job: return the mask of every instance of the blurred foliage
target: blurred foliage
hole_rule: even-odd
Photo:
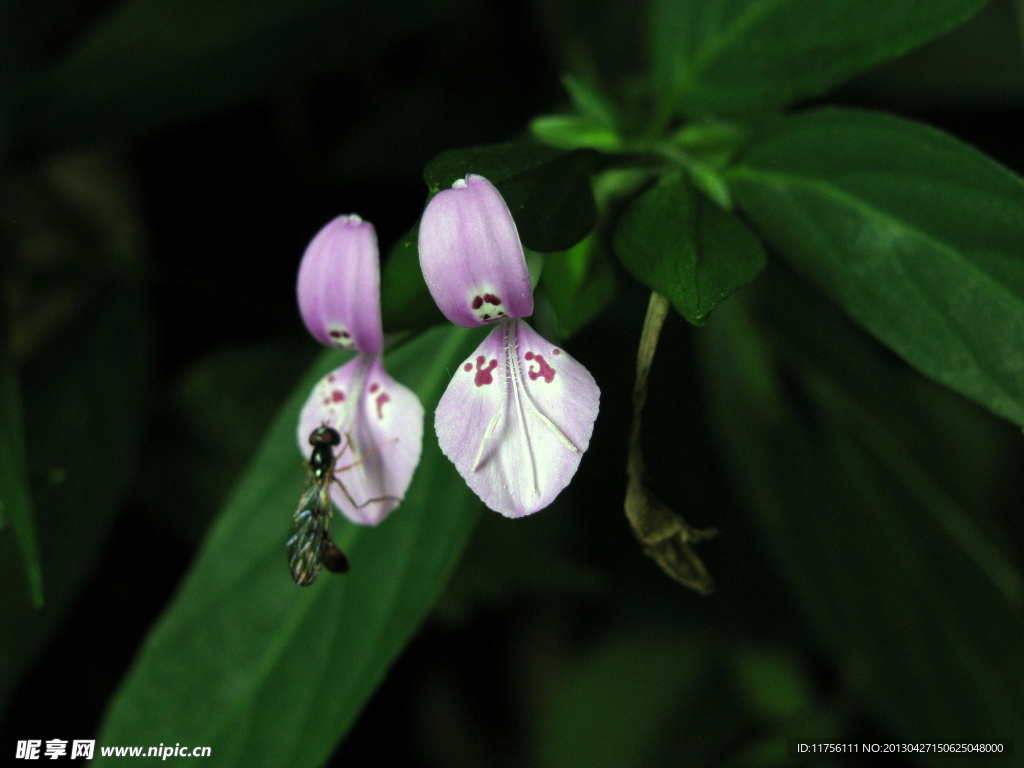
[[[821,110],[780,121],[753,142],[752,148],[739,159],[730,179],[740,206],[783,256],[810,275],[839,306],[922,372],[964,394],[1024,427],[1024,362],[1018,340],[1024,337],[1024,279],[1018,250],[1024,239],[1024,182],[978,152],[938,132],[906,121],[857,111]]]
[[[11,536],[2,537],[0,593],[3,615],[0,697],[6,702],[14,685],[67,614],[81,584],[81,573],[90,569],[99,556],[132,476],[132,456],[139,448],[152,379],[152,320],[144,296],[141,255],[145,247],[135,216],[133,193],[121,167],[102,156],[76,156],[49,163],[34,174],[10,174],[3,193],[8,213],[3,233],[6,253],[12,255],[8,296],[14,317],[13,352],[19,361],[29,475],[35,502],[46,597],[45,611],[27,604],[21,556],[14,553]]]
[[[734,315],[736,304],[716,317],[716,331],[732,336],[732,342],[709,344],[709,386],[724,447],[737,481],[819,633],[832,648],[853,688],[861,690],[909,741],[922,741],[935,732],[989,735],[1023,732],[1024,724],[1014,703],[1022,683],[1021,576],[970,512],[944,491],[940,479],[910,451],[927,416],[915,412],[915,389],[924,385],[914,378],[902,384],[902,371],[883,372],[884,362],[846,326],[833,322],[825,349],[814,346],[829,314],[814,319],[814,299],[805,297],[799,317],[777,326],[778,342],[766,344],[755,320]],[[943,444],[947,466],[965,460],[974,447],[959,441]]]
[[[0,486],[6,490],[0,500],[0,533],[9,523],[17,540],[35,607],[41,607],[43,600],[42,575],[39,559],[38,541],[31,499],[28,489],[27,464],[24,449],[25,440],[20,389],[11,347],[12,335],[6,312],[0,319],[0,367],[0,449]]]
[[[968,741],[1024,739],[1023,525],[1024,242],[1022,5],[1008,0],[832,0],[652,0],[645,4],[559,0],[550,3],[172,0],[10,1],[0,9],[0,442],[0,731],[6,751],[18,740],[96,738],[99,745],[212,744],[216,765],[693,766],[873,765],[869,757],[789,759],[786,741]],[[283,546],[304,473],[294,442],[295,413],[314,380],[342,357],[316,353],[295,312],[294,276],[305,242],[330,216],[354,210],[376,225],[384,253],[382,298],[391,374],[420,393],[429,418],[452,369],[480,338],[444,327],[419,272],[416,219],[426,199],[469,171],[488,176],[506,196],[538,277],[536,325],[565,338],[602,387],[602,413],[576,479],[546,512],[515,522],[482,511],[425,429],[424,457],[404,506],[379,529],[340,528],[354,571],[298,591],[288,579]],[[651,373],[642,440],[652,489],[693,523],[722,532],[701,550],[718,590],[704,600],[665,579],[632,538],[621,511],[637,341],[651,289],[673,301]],[[931,764],[906,754],[891,765]]]

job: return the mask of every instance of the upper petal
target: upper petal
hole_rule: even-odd
[[[332,489],[332,501],[346,517],[359,524],[376,525],[397,507],[408,488],[421,455],[424,411],[416,395],[390,377],[377,356],[360,355],[327,375],[315,386],[300,415],[298,435],[301,450],[308,460],[312,450],[308,440],[313,430],[325,423],[336,428],[342,437],[342,444],[337,451],[336,476],[343,489],[336,483]]]
[[[375,230],[371,224],[353,214],[338,217],[329,222],[312,240],[306,250],[299,268],[297,292],[300,311],[309,332],[323,344],[344,348],[355,348],[365,353],[378,354],[383,351],[383,335],[380,304],[379,254]]]
[[[571,480],[589,443],[599,406],[600,391],[589,371],[562,349],[546,341],[521,320],[506,320],[493,330],[470,358],[457,369],[436,410],[435,427],[441,449],[449,457],[472,490],[492,509],[512,518],[537,512],[549,504]]]
[[[483,177],[471,174],[439,193],[429,202],[421,220],[418,244],[421,268],[428,287],[436,303],[451,322],[464,327],[480,326],[505,317],[523,317],[533,313],[532,289],[521,243],[510,211],[497,189]]]

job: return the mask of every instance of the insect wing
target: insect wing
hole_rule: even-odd
[[[326,509],[324,509],[325,494],[315,487],[305,493],[294,516],[292,533],[287,543],[289,565],[293,579],[299,586],[307,586],[313,583],[321,570],[322,562],[322,548],[328,535],[327,528],[332,512],[329,497],[326,500]]]

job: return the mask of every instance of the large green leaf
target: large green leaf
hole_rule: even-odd
[[[616,227],[614,243],[617,254],[630,273],[649,288],[666,296],[681,315],[693,324],[701,325],[714,307],[734,291],[750,282],[763,268],[766,262],[764,250],[756,235],[741,221],[694,191],[687,177],[681,173],[668,175],[630,202]]]
[[[987,0],[828,0],[654,0],[651,25],[652,66],[659,93],[666,106],[694,117],[712,113],[737,114],[778,108],[821,93],[877,63],[899,55],[963,22],[984,5]]]
[[[757,330],[778,313],[779,300],[752,319],[731,303],[716,314],[703,338],[710,371],[708,386],[723,451],[742,496],[845,681],[884,719],[901,741],[933,741],[941,733],[944,741],[1021,738],[1024,721],[1018,702],[1024,679],[1024,624],[1021,613],[1022,579],[992,538],[975,522],[977,516],[943,489],[949,478],[934,475],[930,453],[947,453],[969,463],[974,448],[957,440],[944,444],[918,445],[922,425],[907,416],[919,379],[868,345],[848,328],[830,326],[829,345],[809,355],[800,331],[773,330],[771,337]],[[852,363],[870,388],[841,372],[854,349]],[[799,306],[801,327],[816,324],[817,316]]]
[[[253,3],[242,0],[131,0],[119,4],[59,62],[22,82],[14,95],[12,111],[18,140],[25,145],[43,148],[110,135],[133,135],[167,123],[231,105],[369,55],[439,17],[457,5],[456,0],[437,0],[413,4],[392,0],[369,4],[328,0],[275,0]]]
[[[218,766],[315,766],[323,763],[440,593],[472,529],[480,505],[439,450],[428,424],[422,458],[404,503],[378,529],[342,524],[335,539],[352,561],[352,572],[340,577],[325,572],[311,588],[296,587],[288,573],[284,545],[304,475],[295,440],[297,413],[317,377],[340,362],[338,354],[330,353],[295,392],[267,436],[250,469],[208,537],[203,550],[173,602],[147,641],[108,713],[99,744],[174,743],[210,745]],[[449,370],[470,353],[475,341],[465,329],[436,328],[387,357],[389,372],[417,392],[430,415],[447,383]]]
[[[825,109],[782,120],[755,140],[727,177],[738,205],[785,259],[815,282],[832,300],[920,371],[1016,423],[1024,424],[1024,229],[1024,182],[980,153],[939,131],[905,120],[852,110]]]
[[[593,229],[596,221],[596,207],[590,185],[590,174],[594,171],[595,153],[589,150],[566,151],[525,142],[493,145],[445,151],[431,160],[424,170],[424,178],[432,194],[447,188],[456,180],[470,173],[484,176],[499,189],[511,210],[524,246],[535,251],[550,252],[566,250],[581,240]]]

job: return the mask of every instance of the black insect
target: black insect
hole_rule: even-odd
[[[334,451],[342,442],[340,433],[324,423],[310,434],[309,442],[314,447],[308,464],[307,485],[293,518],[292,532],[287,543],[289,565],[294,581],[301,586],[308,586],[315,581],[323,566],[333,573],[346,573],[350,567],[349,559],[331,538],[330,529],[334,514],[330,492],[332,484],[337,484],[348,501],[354,508],[361,508],[371,503],[389,501],[398,503],[401,499],[395,496],[376,497],[357,503],[339,478],[338,473],[359,465],[378,450],[379,446],[343,467],[336,467],[337,460],[353,442],[347,434],[345,444],[339,451]]]
[[[332,483],[338,483],[348,497],[348,493],[335,473],[336,456],[335,448],[341,444],[341,437],[338,431],[327,425],[322,425],[312,432],[308,440],[314,449],[308,463],[307,486],[294,515],[292,533],[287,543],[289,566],[296,585],[307,586],[314,582],[323,566],[335,573],[348,572],[350,565],[348,559],[331,538],[330,531],[333,513],[330,491]]]

